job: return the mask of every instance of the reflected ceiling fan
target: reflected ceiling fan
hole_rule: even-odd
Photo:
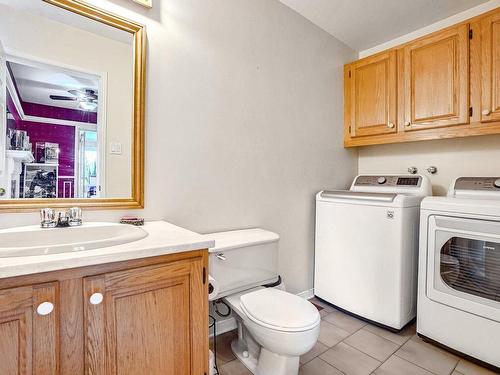
[[[98,105],[98,94],[96,90],[90,89],[83,89],[79,90],[67,90],[72,96],[49,95],[52,100],[65,101],[77,101],[79,102],[78,106],[82,109],[88,111],[93,111],[97,109]]]

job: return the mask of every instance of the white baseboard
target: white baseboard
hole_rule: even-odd
[[[222,334],[233,330],[237,328],[237,325],[236,320],[234,317],[230,317],[222,320],[216,321],[216,329],[217,335],[221,335]],[[212,338],[213,334],[213,330],[210,330],[210,335]]]
[[[310,289],[299,293],[297,293],[297,296],[301,297],[308,300],[314,297],[314,289]]]
[[[233,330],[237,328],[237,325],[236,320],[234,317],[230,317],[222,320],[216,321],[216,329],[217,335],[221,335],[222,334]],[[297,293],[297,296],[308,300],[314,297],[314,289],[310,289],[299,293]],[[210,334],[210,336],[213,336],[213,332],[211,329]]]

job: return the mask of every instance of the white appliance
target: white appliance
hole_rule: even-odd
[[[421,239],[420,246],[417,330],[419,335],[493,366],[500,372],[500,177],[460,177],[452,184],[446,197],[438,197],[426,198],[422,203],[420,235]]]
[[[431,195],[431,186],[427,177],[416,175],[362,175],[356,177],[349,191],[320,191],[316,197],[316,230],[314,292],[316,296],[347,312],[395,330],[401,329],[416,316],[418,236],[420,203],[424,196]]]
[[[299,357],[313,348],[319,335],[320,325],[320,316],[316,307],[306,300],[278,288],[266,288],[261,285],[278,281],[278,235],[262,229],[249,229],[208,234],[209,238],[215,240],[215,247],[209,250],[209,272],[217,294],[214,298],[223,298],[235,314],[238,325],[238,337],[231,344],[232,349],[237,358],[253,373],[259,375],[297,375],[299,370]]]

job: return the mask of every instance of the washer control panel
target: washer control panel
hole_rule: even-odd
[[[461,177],[456,180],[454,188],[455,191],[463,190],[474,191],[487,191],[500,192],[500,177]]]
[[[358,176],[355,181],[353,185],[358,187],[365,186],[376,186],[399,187],[420,187],[422,180],[422,176],[410,176],[406,175],[396,176],[392,175],[388,176],[381,175],[383,176]]]

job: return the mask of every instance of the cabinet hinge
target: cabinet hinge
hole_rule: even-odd
[[[203,267],[203,273],[202,277],[203,281],[203,284],[206,284],[206,269],[207,268]]]
[[[473,31],[471,28],[469,31],[469,39],[473,39]]]
[[[470,107],[469,110],[469,116],[473,116],[473,107]]]

